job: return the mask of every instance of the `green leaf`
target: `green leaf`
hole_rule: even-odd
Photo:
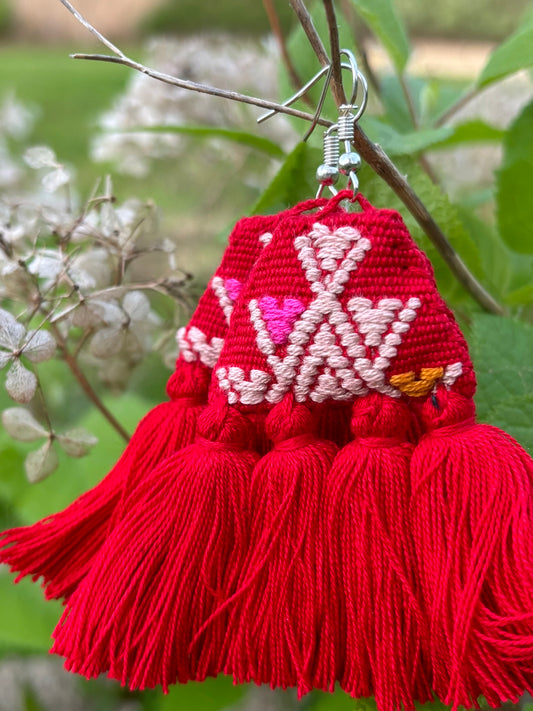
[[[533,65],[533,25],[522,27],[496,48],[491,55],[486,65],[479,76],[477,83],[478,87],[484,87],[509,75]]]
[[[322,156],[320,151],[302,142],[290,153],[279,171],[253,208],[252,214],[268,214],[283,210],[290,206],[295,205],[299,202],[314,197],[317,191],[318,184],[314,178],[317,166],[322,162]]]
[[[157,125],[159,126],[151,126],[132,128],[125,131],[128,133],[169,133],[186,135],[201,139],[210,139],[214,138],[226,140],[253,148],[276,158],[283,158],[285,155],[284,151],[275,143],[259,135],[242,131],[211,126]]]
[[[516,396],[508,399],[496,406],[490,413],[490,423],[502,429],[507,432],[517,440],[529,453],[533,455],[533,429],[531,425],[533,421],[533,397]]]
[[[530,102],[515,120],[508,131],[503,144],[504,154],[501,168],[497,175],[497,214],[499,230],[503,239],[511,248],[520,253],[533,254],[533,237],[531,229],[533,222],[532,176],[533,172],[533,102]]]
[[[390,125],[374,117],[366,117],[362,122],[365,129],[373,140],[377,143],[391,156],[407,156],[420,153],[429,149],[435,150],[465,143],[476,143],[497,142],[501,141],[504,135],[504,131],[491,126],[480,120],[471,121],[453,126],[444,126],[436,128],[421,129],[415,132],[399,132]]]
[[[512,318],[478,314],[473,318],[471,341],[471,352],[478,383],[476,401],[479,419],[487,422],[496,421],[499,426],[521,438],[523,434],[522,427],[531,427],[531,419],[528,415],[531,411],[531,403],[533,396],[533,327]],[[518,417],[516,413],[523,404],[524,409],[523,418]]]
[[[28,686],[24,691],[24,711],[46,711],[46,710],[37,697],[34,691]]]
[[[14,576],[3,572],[0,576],[0,647],[13,652],[47,652],[51,646],[51,634],[61,615],[62,607],[60,603],[55,601],[44,601],[41,588],[26,577],[18,585],[13,584]]]
[[[163,695],[156,693],[144,692],[143,697],[145,711],[188,711],[192,709],[196,711],[216,711],[220,709],[226,709],[237,704],[242,698],[248,689],[247,685],[234,685],[230,677],[220,676],[215,679],[209,678],[202,682],[190,682],[186,684],[172,687],[169,694]]]
[[[369,27],[381,42],[388,53],[398,73],[402,73],[406,66],[410,55],[410,47],[406,32],[391,0],[352,0],[353,5]]]

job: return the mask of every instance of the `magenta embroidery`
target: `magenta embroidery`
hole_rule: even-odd
[[[305,310],[305,306],[299,299],[289,298],[284,299],[282,308],[278,304],[278,299],[269,296],[265,296],[260,300],[259,305],[261,313],[274,344],[280,345],[286,342],[294,324],[299,315]]]
[[[230,299],[235,302],[239,296],[243,286],[242,282],[234,278],[229,278],[225,280],[224,284],[227,293]]]

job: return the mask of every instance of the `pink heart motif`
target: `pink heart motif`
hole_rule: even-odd
[[[238,280],[234,278],[229,278],[224,281],[224,285],[227,293],[232,302],[235,302],[239,296],[242,290],[243,284]]]
[[[305,310],[305,306],[300,300],[293,298],[288,298],[284,299],[282,308],[279,305],[278,299],[269,296],[265,296],[260,300],[259,305],[261,313],[274,344],[280,345],[286,342],[294,324],[299,315]]]

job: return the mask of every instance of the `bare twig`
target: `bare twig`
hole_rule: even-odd
[[[210,95],[256,106],[293,116],[311,122],[315,119],[313,115],[270,101],[259,98],[241,94],[237,92],[223,89],[178,78],[155,70],[124,56],[117,56],[93,54],[77,53],[70,56],[73,58],[114,63],[124,65],[162,82],[181,88],[196,92]],[[318,124],[325,126],[329,126],[333,123],[324,119],[319,119]]]
[[[51,323],[51,329],[54,335],[59,350],[64,360],[88,398],[95,406],[123,439],[128,443],[130,436],[128,433],[104,404],[88,380],[73,354],[69,350],[59,328],[53,323]]]
[[[294,89],[297,90],[301,87],[303,83],[300,77],[289,53],[279,18],[273,0],[263,0],[263,4],[267,15],[272,32],[278,44],[282,59]],[[313,106],[311,100],[306,96],[302,98],[309,106]]]
[[[340,55],[340,45],[337,21],[333,0],[323,0],[329,31],[330,46],[332,67],[332,83],[337,86],[342,95],[342,103],[346,103],[346,99],[343,88],[341,60]]]
[[[463,94],[458,100],[443,113],[440,115],[435,124],[437,126],[442,126],[449,122],[457,113],[480,93],[479,87],[474,86]]]
[[[400,198],[435,246],[458,280],[487,311],[498,314],[504,314],[504,308],[489,294],[468,269],[431,216],[419,198],[386,154],[364,134],[360,127],[356,125],[354,145],[368,164],[392,189]],[[186,89],[246,103],[298,117],[311,122],[315,119],[312,115],[272,102],[181,79],[151,69],[129,58],[104,37],[66,0],[59,0],[71,13],[104,44],[118,56],[75,54],[74,58],[97,60],[122,64],[163,82]],[[329,58],[305,5],[302,0],[290,0],[291,5],[297,16],[321,65],[326,66],[330,64]],[[344,102],[344,92],[341,84],[332,80],[331,87],[337,106]],[[329,127],[333,123],[319,117],[318,124]]]

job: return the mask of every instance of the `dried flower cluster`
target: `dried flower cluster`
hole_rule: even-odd
[[[185,304],[184,286],[187,276],[177,269],[174,243],[159,234],[155,207],[132,199],[117,205],[109,178],[85,204],[78,204],[72,172],[60,163],[50,148],[38,145],[25,151],[23,163],[8,155],[12,166],[11,179],[0,198],[0,366],[5,374],[5,386],[10,397],[24,407],[7,408],[1,416],[4,427],[10,436],[22,442],[44,441],[39,448],[28,455],[25,463],[28,479],[36,481],[48,475],[59,464],[55,444],[70,456],[83,456],[95,442],[95,438],[81,429],[57,433],[53,426],[54,414],[47,405],[46,384],[39,376],[39,363],[56,358],[73,373],[85,394],[114,422],[98,395],[98,381],[113,389],[124,388],[133,369],[149,352],[158,351],[169,361],[175,357],[174,333],[176,324],[170,323],[155,310],[149,296],[152,291],[164,295],[163,308],[167,310],[164,299]],[[28,171],[38,183],[28,190]],[[13,122],[21,126],[22,107]],[[7,156],[7,143],[0,134],[0,151],[4,145]],[[12,116],[16,104],[10,99]],[[8,111],[0,106],[1,116]],[[0,131],[10,126],[7,120]]]
[[[222,126],[257,132],[256,118],[260,112],[249,106],[177,89],[141,74],[133,74],[125,93],[119,97],[112,109],[101,117],[100,126],[103,131],[93,140],[92,157],[97,161],[113,161],[122,172],[141,177],[147,173],[152,159],[178,157],[186,150],[190,139],[176,133],[144,132],[138,130],[144,127],[185,126]],[[148,64],[171,75],[238,91],[249,91],[257,87],[259,76],[261,80],[261,97],[275,99],[278,93],[276,76],[272,69],[276,62],[276,49],[272,40],[262,45],[227,35],[215,34],[176,39],[168,38],[151,39],[147,49]],[[287,149],[294,145],[296,135],[287,119],[280,117],[263,125],[260,133]],[[232,143],[230,152],[226,143],[216,140],[209,144],[226,163],[239,162],[245,149]]]

